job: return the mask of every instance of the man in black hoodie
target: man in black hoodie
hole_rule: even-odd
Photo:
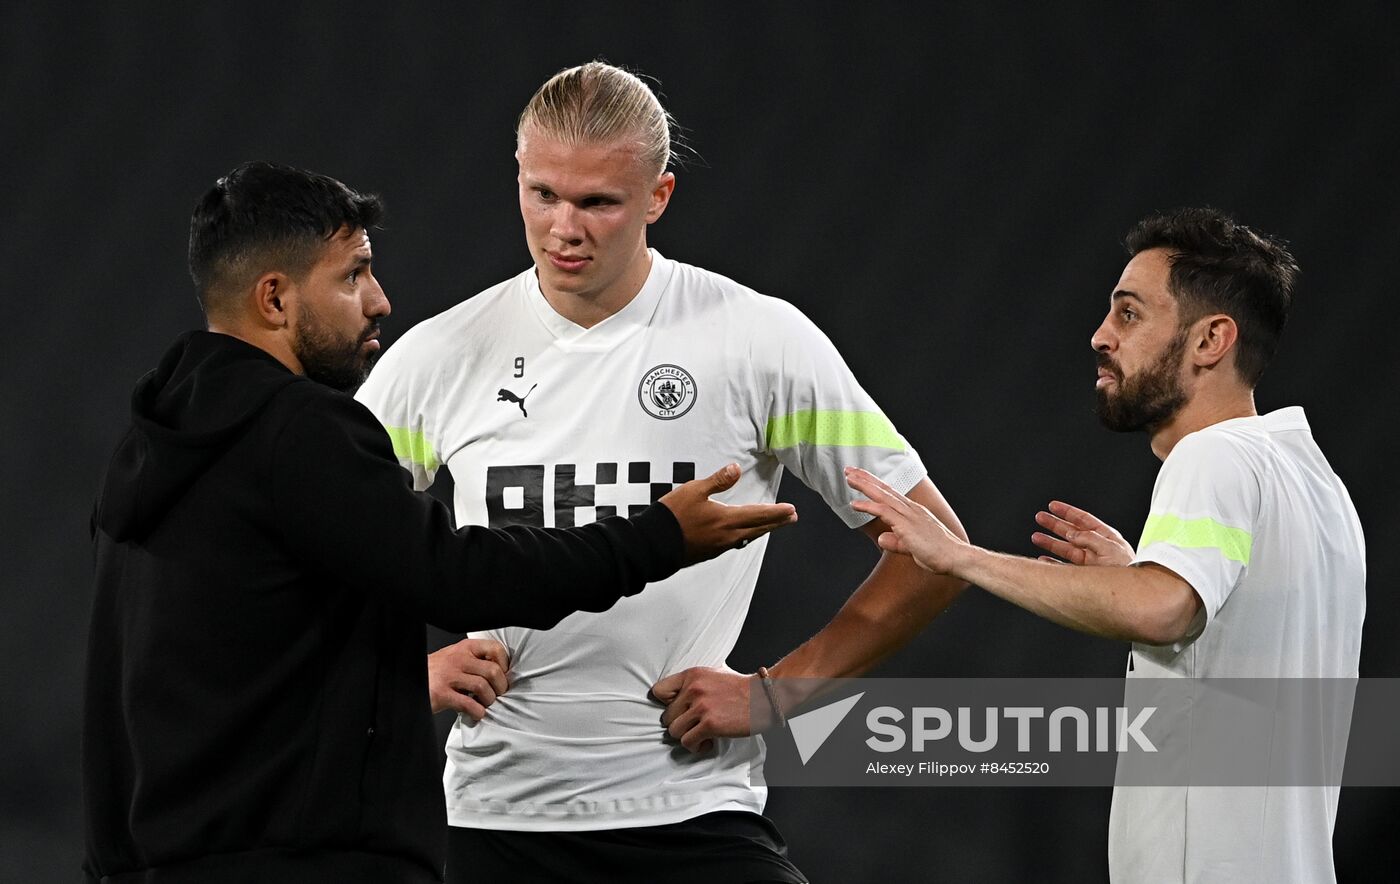
[[[737,466],[680,486],[633,519],[610,518],[572,530],[454,528],[447,507],[411,489],[380,423],[351,397],[378,349],[378,321],[390,307],[372,271],[369,231],[381,215],[381,202],[327,177],[266,163],[240,165],[205,195],[193,216],[188,261],[210,330],[185,334],[135,389],[131,425],[116,450],[94,509],[95,597],[87,666],[83,756],[88,879],[115,882],[438,881],[442,873],[446,825],[427,691],[422,623],[460,632],[509,624],[548,628],[575,610],[598,611],[689,564],[718,554],[797,518],[788,505],[729,507],[708,499],[737,480]]]

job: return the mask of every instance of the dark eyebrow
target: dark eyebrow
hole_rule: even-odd
[[[369,266],[372,262],[372,255],[363,253],[358,253],[355,260],[348,268],[351,271],[360,269]]]
[[[1111,296],[1111,302],[1116,302],[1123,299],[1131,298],[1143,304],[1142,298],[1134,292],[1120,289],[1115,291]]]

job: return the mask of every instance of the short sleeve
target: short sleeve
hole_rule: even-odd
[[[1154,562],[1172,570],[1191,585],[1202,600],[1208,621],[1213,619],[1240,581],[1249,565],[1261,496],[1256,468],[1240,443],[1218,433],[1202,432],[1187,436],[1177,444],[1164,463],[1156,481],[1150,511],[1139,542],[1134,564]]]
[[[856,379],[834,345],[811,321],[785,302],[767,299],[774,314],[772,333],[755,349],[755,368],[762,398],[765,449],[824,499],[828,506],[850,527],[858,527],[872,518],[851,508],[851,493],[845,482],[844,467],[862,467],[901,492],[907,492],[927,474],[922,461]]]
[[[412,474],[414,489],[423,491],[433,483],[440,462],[435,411],[430,407],[436,383],[435,374],[414,347],[414,332],[410,331],[383,355],[355,397],[373,413],[389,436],[398,463]]]

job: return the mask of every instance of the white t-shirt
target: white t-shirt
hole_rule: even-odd
[[[1197,678],[1344,679],[1357,677],[1365,597],[1365,541],[1350,496],[1314,442],[1302,409],[1293,406],[1261,416],[1227,420],[1186,436],[1175,446],[1161,467],[1135,563],[1155,562],[1175,572],[1195,589],[1205,608],[1190,638],[1169,646],[1132,645],[1128,679]],[[1115,789],[1109,829],[1110,872],[1113,882],[1216,882],[1273,884],[1334,882],[1331,842],[1338,799],[1337,787],[1193,786],[1123,786]],[[1173,721],[1173,726],[1189,727],[1189,715]]]
[[[358,396],[388,428],[397,452],[420,490],[430,483],[439,462],[450,466],[458,524],[571,526],[644,506],[689,478],[706,476],[732,460],[744,470],[738,485],[719,498],[730,503],[772,502],[786,466],[853,528],[869,518],[852,510],[842,467],[860,465],[905,492],[925,476],[924,466],[857,382],[829,340],[794,307],[696,267],[665,259],[653,250],[650,274],[639,294],[617,314],[586,330],[557,314],[542,296],[533,268],[415,327],[387,351]],[[720,740],[713,755],[699,757],[662,738],[661,706],[646,696],[655,680],[688,667],[723,665],[746,618],[767,538],[664,580],[600,613],[575,613],[549,631],[505,627],[488,632],[511,652],[511,686],[479,725],[459,718],[448,741],[445,787],[450,823],[460,826],[521,830],[584,830],[667,824],[719,809],[762,810],[766,790],[750,783],[750,768],[764,759],[761,738]]]

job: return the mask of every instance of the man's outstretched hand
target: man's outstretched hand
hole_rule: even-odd
[[[878,536],[877,543],[883,550],[908,555],[921,567],[935,573],[950,573],[961,577],[959,566],[968,551],[974,549],[968,542],[948,529],[929,509],[905,496],[863,469],[848,466],[844,472],[848,486],[866,497],[853,499],[852,508],[880,519],[889,530]]]
[[[795,507],[787,503],[731,505],[711,500],[710,496],[728,490],[739,480],[740,470],[736,464],[730,464],[710,476],[684,483],[659,499],[674,514],[683,532],[686,564],[694,564],[717,556],[728,550],[739,548],[773,530],[798,521]]]

